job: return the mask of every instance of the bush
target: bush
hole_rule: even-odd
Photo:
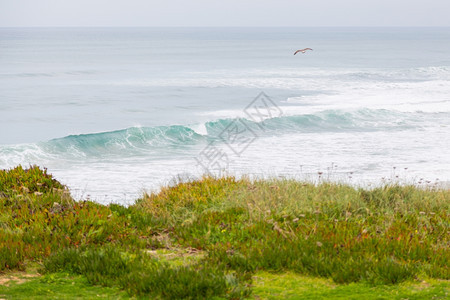
[[[112,247],[101,247],[103,248],[73,249],[65,249],[54,254],[45,260],[43,272],[57,272],[66,271],[86,276],[90,283],[108,286],[118,285],[128,291],[130,295],[149,295],[166,299],[179,299],[183,298],[196,299],[203,299],[215,296],[229,296],[233,298],[249,295],[249,290],[240,284],[236,276],[232,274],[226,274],[223,270],[211,265],[197,265],[172,267],[167,263],[158,261],[140,252],[131,254]]]
[[[42,169],[35,165],[31,166],[27,169],[23,169],[21,165],[9,170],[0,170],[0,191],[4,193],[4,195],[10,195],[16,193],[28,194],[38,192],[43,193],[50,192],[54,189],[65,189],[65,186],[52,177],[52,175],[47,173],[47,169]]]

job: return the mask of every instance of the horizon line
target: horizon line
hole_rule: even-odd
[[[450,28],[450,25],[437,26],[435,25],[368,25],[341,25],[337,26],[335,25],[295,26],[274,25],[272,26],[250,26],[246,25],[240,26],[229,26],[225,25],[221,26],[212,26],[208,25],[204,26],[195,26],[191,25],[185,26],[170,26],[151,25],[139,26],[123,25],[119,26],[113,25],[104,26],[98,25],[70,25],[58,26],[54,25],[34,26],[35,25],[27,26],[21,26],[0,26],[0,28]]]

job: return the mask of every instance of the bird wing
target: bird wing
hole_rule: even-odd
[[[295,55],[299,52],[305,53],[306,50],[314,50],[310,48],[303,48],[305,49],[301,49],[294,52],[294,56]]]

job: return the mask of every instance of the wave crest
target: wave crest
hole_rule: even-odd
[[[122,157],[153,155],[162,156],[175,153],[184,153],[189,147],[212,141],[223,142],[218,136],[234,122],[241,122],[261,137],[267,137],[284,134],[292,134],[330,132],[365,132],[382,130],[387,131],[403,130],[420,127],[424,120],[431,118],[444,120],[449,116],[445,114],[411,113],[405,113],[382,109],[361,109],[352,111],[328,110],[312,114],[283,116],[266,120],[262,122],[255,122],[244,118],[236,119],[219,119],[201,124],[202,132],[197,132],[193,129],[200,126],[189,127],[180,125],[149,127],[133,127],[121,130],[88,134],[72,135],[34,144],[8,145],[0,146],[0,164],[5,166],[19,164],[24,164],[41,160],[65,159]]]

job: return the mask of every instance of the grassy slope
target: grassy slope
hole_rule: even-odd
[[[448,292],[449,269],[448,232],[450,192],[445,190],[425,190],[414,187],[387,186],[368,191],[335,184],[316,185],[286,180],[262,181],[236,180],[232,178],[208,178],[163,189],[157,194],[147,195],[128,208],[117,205],[105,206],[90,202],[74,202],[60,183],[36,167],[26,170],[20,167],[0,173],[0,271],[29,270],[37,263],[42,277],[30,279],[24,283],[0,287],[0,295],[18,297],[35,296],[65,298],[69,295],[91,297],[96,293],[105,297],[130,295],[166,298],[244,297],[308,299],[314,298],[407,298],[412,299],[445,298]]]

